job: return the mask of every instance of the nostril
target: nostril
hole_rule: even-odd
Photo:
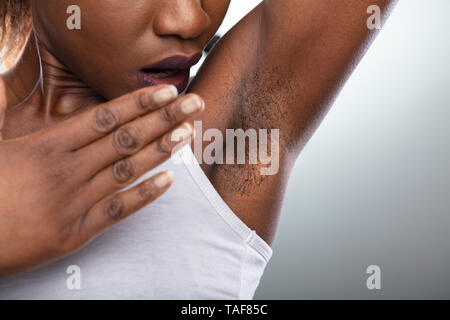
[[[158,13],[154,16],[153,25],[154,32],[158,35],[163,36],[177,36],[186,39],[193,39],[198,37],[204,33],[211,25],[211,20],[209,16],[197,1],[188,1],[185,0],[181,1],[168,1],[166,6],[162,7]]]

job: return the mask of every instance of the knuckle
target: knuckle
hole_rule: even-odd
[[[125,210],[125,208],[123,202],[121,198],[117,196],[116,196],[114,197],[113,197],[107,201],[105,207],[104,206],[105,213],[109,218],[116,219],[120,217],[124,214]]]
[[[114,180],[120,184],[124,183],[130,180],[133,176],[133,167],[130,159],[122,159],[115,163],[112,167]]]
[[[118,122],[117,116],[109,109],[104,107],[101,107],[95,110],[95,127],[102,132],[108,132],[112,130],[117,126]]]
[[[131,153],[136,150],[139,146],[138,140],[137,140],[135,136],[137,135],[136,132],[132,133],[130,128],[121,128],[114,133],[113,143],[116,149],[120,154],[124,153],[127,154]]]
[[[166,121],[168,124],[173,125],[177,123],[178,122],[178,118],[177,111],[174,105],[171,105],[167,107],[162,109],[162,114],[164,121]]]
[[[153,181],[149,181],[143,184],[138,187],[138,193],[141,199],[146,200],[155,198],[159,191],[159,190]]]
[[[171,138],[167,135],[162,138],[158,140],[157,145],[157,149],[161,155],[165,156],[171,153],[172,149],[172,145],[169,139]]]
[[[139,109],[145,110],[152,109],[152,100],[147,92],[139,91],[141,92],[136,92],[132,94],[133,97],[136,105],[137,105]]]

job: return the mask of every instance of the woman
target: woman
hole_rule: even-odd
[[[184,96],[177,97],[189,84],[189,69],[199,60],[201,52],[220,26],[229,4],[229,0],[134,0],[24,1],[2,1],[3,33],[2,44],[7,55],[15,52],[16,39],[28,39],[24,52],[15,66],[5,76],[3,140],[0,145],[0,273],[5,276],[0,282],[0,298],[81,298],[184,298],[251,299],[270,257],[284,192],[293,163],[323,117],[345,80],[364,52],[374,33],[366,27],[367,7],[378,5],[386,17],[391,0],[318,1],[314,0],[282,1],[265,0],[228,33],[213,51]],[[273,175],[261,175],[264,164],[232,164],[180,161],[192,158],[192,149],[187,145],[169,159],[170,152],[182,142],[189,144],[194,120],[201,121],[202,130],[215,129],[226,135],[226,129],[279,129],[279,171]],[[81,29],[67,27],[68,9],[73,3],[80,8]],[[79,270],[77,284],[70,283],[74,278],[70,270]],[[223,143],[224,153],[236,145]],[[29,34],[30,18],[34,27]],[[108,231],[88,242],[109,227]]]

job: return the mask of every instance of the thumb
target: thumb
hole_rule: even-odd
[[[7,103],[6,98],[6,90],[4,82],[2,77],[0,75],[0,141],[2,141],[3,140],[2,133],[3,126],[5,115]]]

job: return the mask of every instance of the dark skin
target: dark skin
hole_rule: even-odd
[[[1,200],[2,217],[17,230],[36,222],[24,214],[13,219],[7,213],[31,210],[50,236],[41,241],[43,230],[27,229],[32,236],[22,241],[19,231],[0,238],[0,244],[25,243],[29,245],[14,246],[9,255],[0,255],[0,274],[13,274],[46,263],[77,250],[98,233],[156,198],[168,189],[152,187],[151,195],[142,200],[122,201],[125,212],[115,219],[99,214],[104,220],[79,237],[80,220],[91,207],[107,208],[113,191],[132,182],[140,174],[158,165],[166,156],[147,152],[144,157],[140,151],[147,146],[157,145],[156,141],[185,121],[202,120],[204,129],[217,128],[225,134],[225,129],[280,129],[280,169],[277,175],[265,176],[260,174],[260,165],[202,165],[203,170],[230,208],[251,228],[270,244],[274,241],[284,193],[294,161],[325,115],[343,84],[364,53],[376,33],[366,28],[367,6],[375,4],[382,8],[384,21],[395,0],[332,0],[264,1],[237,25],[215,48],[189,89],[192,94],[173,100],[162,106],[153,106],[137,119],[130,114],[125,123],[133,128],[142,117],[141,126],[152,128],[138,148],[132,148],[125,153],[127,157],[139,156],[146,161],[132,161],[134,174],[120,183],[100,191],[102,183],[92,184],[89,193],[83,193],[87,181],[92,181],[92,173],[101,168],[107,172],[114,171],[114,163],[120,159],[106,156],[112,144],[108,137],[119,125],[98,136],[85,138],[82,144],[78,140],[94,120],[98,107],[120,108],[125,113],[132,113],[136,92],[154,92],[158,87],[141,89],[136,74],[142,67],[173,55],[191,56],[201,51],[218,28],[226,12],[228,0],[185,0],[71,1],[51,0],[40,2],[31,0],[36,40],[43,63],[43,77],[40,88],[22,105],[12,108],[28,96],[39,76],[39,60],[33,36],[19,64],[5,76],[7,105],[3,134],[4,142],[0,142],[0,170],[11,175],[12,186],[8,186],[8,196]],[[176,120],[165,123],[155,115],[160,109],[173,108],[191,96],[198,97],[204,105],[191,116],[174,112]],[[83,12],[82,31],[70,31],[65,26],[67,16],[64,11],[71,4],[78,4]],[[59,225],[54,223],[54,214],[69,206],[72,215]],[[23,197],[24,188],[33,195],[26,205],[17,200]],[[68,195],[75,198],[80,205],[65,203]],[[68,153],[70,143],[78,146],[78,153]],[[99,159],[95,170],[87,165],[93,158]],[[64,156],[54,156],[56,146],[65,151]],[[51,191],[56,186],[70,186],[58,193]],[[23,181],[16,178],[24,169],[27,174]],[[78,163],[75,179],[71,163]],[[18,258],[15,253],[25,249],[27,253]],[[48,172],[46,177],[37,176],[36,171]],[[98,177],[104,183],[111,174]],[[141,164],[153,159],[150,168]],[[36,203],[46,204],[36,211]]]

